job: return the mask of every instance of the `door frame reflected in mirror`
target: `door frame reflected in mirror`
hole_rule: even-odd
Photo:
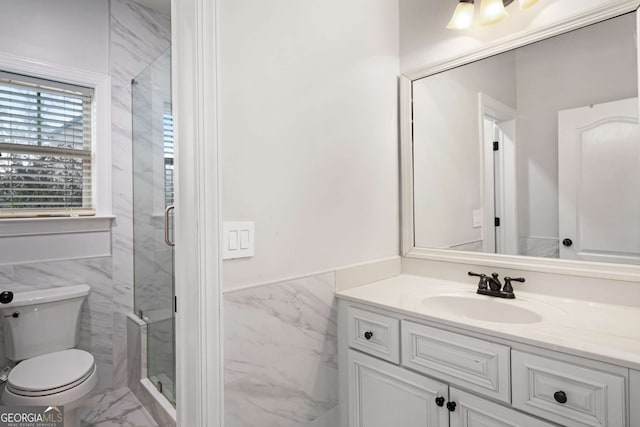
[[[412,85],[414,81],[546,39],[631,12],[636,12],[636,21],[640,21],[638,11],[640,0],[625,0],[598,7],[567,20],[533,30],[521,32],[486,45],[482,48],[441,63],[419,69],[400,76],[400,146],[401,168],[401,255],[405,257],[468,264],[589,277],[631,281],[640,281],[640,266],[636,265],[581,261],[561,259],[541,258],[526,256],[415,247],[415,241],[413,168]]]

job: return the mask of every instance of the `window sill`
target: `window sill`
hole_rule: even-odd
[[[111,256],[111,227],[114,216],[93,216],[91,217],[59,217],[37,218],[6,218],[0,219],[0,248],[7,248],[0,252],[0,264],[16,264]]]

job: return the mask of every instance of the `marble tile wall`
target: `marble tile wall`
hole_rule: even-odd
[[[110,0],[111,59],[110,64],[110,73],[112,77],[112,153],[113,209],[116,219],[112,232],[113,283],[113,301],[114,307],[113,332],[114,383],[116,388],[127,385],[126,328],[126,315],[133,311],[133,241],[132,174],[132,129],[131,80],[139,74],[169,47],[171,34],[170,18],[132,2],[120,0]]]
[[[335,276],[333,272],[293,280],[229,292],[224,294],[225,350],[225,427],[242,427],[257,426],[266,427],[335,426],[338,401],[337,320],[336,302],[334,298]]]
[[[520,247],[519,249],[521,255],[551,258],[559,258],[559,239],[547,238],[521,237],[519,243]]]

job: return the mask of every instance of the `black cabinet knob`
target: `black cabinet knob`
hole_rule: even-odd
[[[440,407],[443,407],[445,402],[445,398],[443,397],[436,397],[435,400],[436,405]]]
[[[567,401],[567,397],[564,391],[558,391],[554,393],[554,398],[557,402],[561,404],[565,404]]]
[[[20,315],[20,313],[18,312],[14,312],[12,315],[13,318],[18,318]]]
[[[571,247],[573,245],[573,241],[571,239],[567,238],[565,238],[564,240],[563,238],[562,244],[566,247]]]
[[[449,411],[451,412],[455,411],[456,407],[456,403],[454,402],[447,402],[446,406]]]
[[[365,339],[370,340],[373,336],[373,332],[369,331],[365,332],[364,335]]]
[[[5,304],[12,302],[14,296],[12,291],[4,291],[0,293],[0,303]]]

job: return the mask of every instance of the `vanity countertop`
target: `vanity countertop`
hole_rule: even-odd
[[[640,308],[583,301],[521,291],[516,284],[515,289],[516,299],[512,300],[476,295],[474,285],[419,276],[403,274],[398,276],[336,293],[338,298],[366,304],[434,322],[505,339],[611,363],[640,370]],[[472,302],[477,299],[480,303],[505,304],[538,313],[542,319],[534,323],[517,323],[486,321],[468,317],[463,310],[434,310],[422,303],[431,297],[469,298]],[[488,298],[492,301],[479,301]]]

